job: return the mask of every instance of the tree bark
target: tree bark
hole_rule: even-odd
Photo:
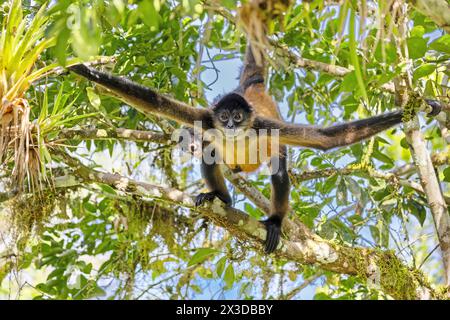
[[[418,120],[415,116],[409,123],[405,123],[405,130],[406,138],[410,146],[411,153],[419,173],[421,183],[429,204],[438,236],[444,269],[445,282],[446,286],[450,286],[450,218],[447,206],[441,189],[440,184],[423,136],[418,127]]]

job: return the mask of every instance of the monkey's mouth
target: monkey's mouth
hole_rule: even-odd
[[[244,134],[244,130],[238,128],[234,128],[232,129],[224,129],[223,132],[226,138],[235,138],[243,134]]]

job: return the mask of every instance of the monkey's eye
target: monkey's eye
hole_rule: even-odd
[[[243,120],[243,116],[242,113],[236,113],[235,115],[234,113],[233,120],[236,122],[241,122]]]
[[[219,119],[221,122],[225,122],[228,121],[228,117],[229,118],[227,113],[224,112],[219,115]]]

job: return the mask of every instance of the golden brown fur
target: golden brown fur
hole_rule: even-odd
[[[263,66],[258,66],[255,61],[251,46],[248,45],[243,69],[241,73],[240,82],[240,90],[243,91],[243,96],[253,109],[254,116],[258,116],[281,120],[281,116],[277,105],[270,95],[267,93],[264,82],[264,75],[265,71]],[[279,155],[279,148],[272,149],[270,138],[264,135],[258,135],[257,137],[246,139],[245,143],[235,144],[234,152],[234,156],[229,156],[228,159],[223,159],[232,170],[247,172],[252,172],[258,169],[264,163],[269,162],[272,157]],[[238,158],[238,153],[241,152],[243,147],[245,150],[245,162]],[[218,146],[219,151],[225,156],[226,152],[224,146]],[[255,164],[255,154],[257,159]],[[265,148],[265,150],[260,149]]]

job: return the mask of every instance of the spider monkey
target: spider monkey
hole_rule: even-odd
[[[156,114],[192,127],[195,121],[201,121],[202,130],[215,129],[223,133],[226,139],[238,140],[249,129],[254,129],[257,134],[256,140],[271,139],[268,135],[258,134],[260,129],[279,130],[279,148],[269,149],[265,157],[257,159],[256,163],[243,162],[239,163],[233,155],[231,161],[225,162],[233,171],[253,172],[263,163],[273,164],[276,160],[279,168],[271,174],[271,211],[269,216],[263,223],[266,228],[265,252],[269,254],[277,248],[280,240],[282,222],[287,213],[289,206],[290,183],[287,170],[286,145],[298,146],[326,150],[359,142],[402,122],[403,111],[400,110],[360,120],[325,127],[288,123],[283,121],[276,103],[266,92],[264,74],[264,63],[257,65],[250,45],[248,46],[238,88],[222,97],[209,108],[196,108],[162,95],[151,89],[140,85],[129,80],[96,70],[83,64],[71,66],[70,70],[108,89],[108,93],[146,114]],[[201,173],[210,191],[196,196],[196,205],[200,205],[217,197],[227,205],[231,205],[232,200],[226,186],[220,167],[217,163],[208,163],[202,160]],[[428,115],[437,115],[441,109],[440,103],[432,100],[426,100],[432,110]],[[224,156],[228,151],[220,141],[214,145],[213,153]],[[249,147],[245,152],[247,155],[252,152]]]

